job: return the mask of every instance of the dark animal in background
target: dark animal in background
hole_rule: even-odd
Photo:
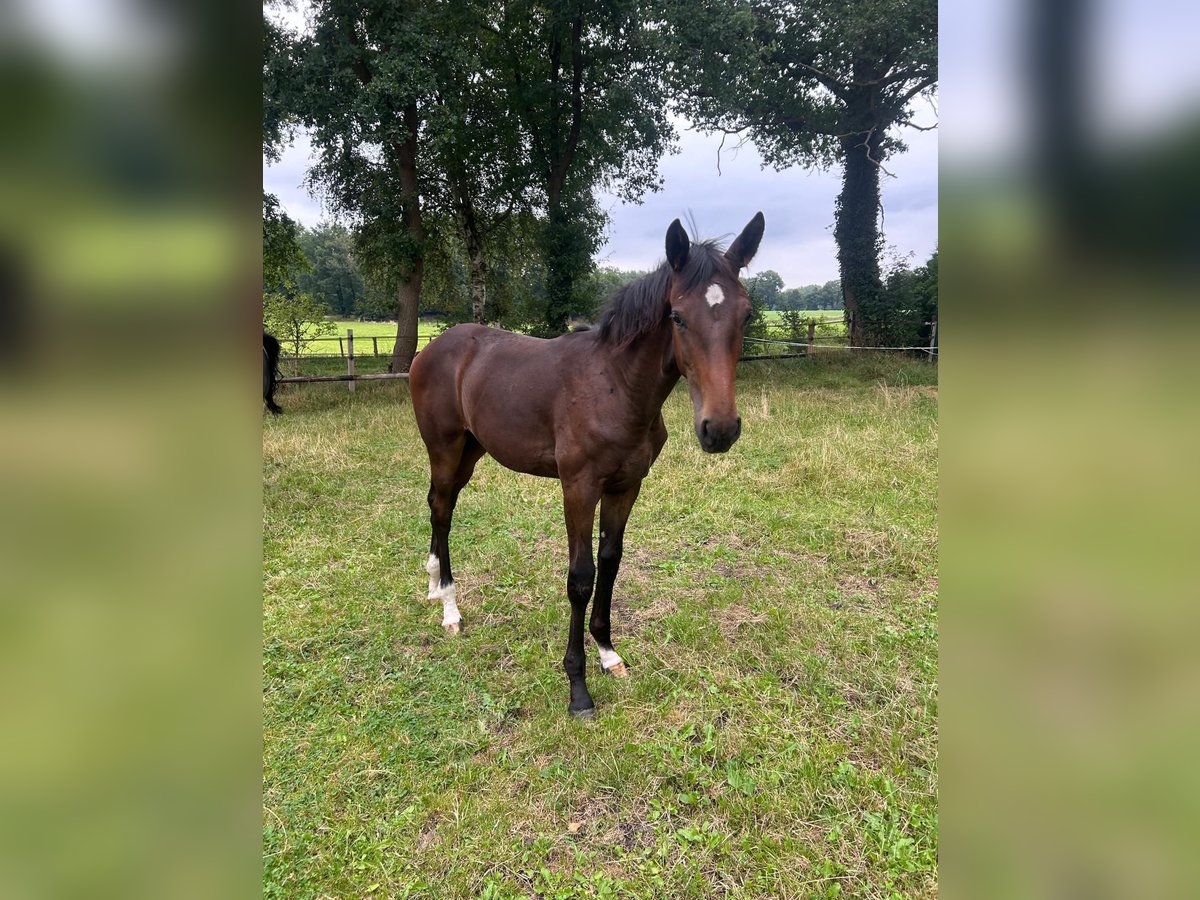
[[[280,344],[274,336],[263,331],[263,399],[268,410],[273,414],[278,415],[284,410],[275,403],[274,396],[278,378],[278,361],[280,353]]]
[[[759,212],[724,253],[713,241],[692,243],[677,219],[666,233],[666,261],[653,273],[617,291],[602,314],[598,328],[543,340],[466,323],[446,331],[414,358],[409,378],[414,413],[430,458],[431,545],[428,560],[429,598],[443,601],[443,628],[457,634],[461,625],[447,542],[457,498],[485,452],[511,470],[561,480],[569,548],[567,590],[572,612],[564,667],[570,686],[570,713],[591,719],[595,707],[584,680],[584,615],[595,586],[590,625],[604,671],[620,678],[629,674],[611,641],[610,608],[614,583],[622,556],[624,528],[643,481],[668,437],[660,409],[681,376],[686,379],[694,410],[694,429],[703,451],[726,452],[741,434],[735,399],[735,371],[752,305],[737,275],[756,253],[766,224]],[[597,504],[600,508],[599,566],[593,561],[592,532]]]

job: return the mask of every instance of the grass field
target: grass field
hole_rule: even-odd
[[[396,335],[396,323],[346,320],[334,322],[336,329],[335,337],[345,337],[348,328],[354,331],[356,346],[356,355],[365,356],[373,352],[376,346],[381,354],[390,354]],[[806,318],[818,319],[830,324],[821,328],[821,335],[844,334],[844,329],[836,326],[842,321],[843,313],[839,310],[811,310],[800,313]],[[337,340],[321,340],[310,343],[304,350],[304,356],[332,355],[341,353]],[[418,345],[422,346],[439,333],[440,326],[438,322],[430,320],[421,320],[418,329]],[[783,323],[781,314],[776,311],[768,310],[763,314],[768,328],[774,330],[781,328]]]
[[[565,537],[557,482],[516,475],[485,458],[460,500],[450,543],[466,632],[451,638],[440,629],[440,605],[426,602],[427,466],[403,382],[362,383],[352,398],[344,385],[309,384],[280,389],[285,415],[264,420],[264,889],[268,897],[534,897],[755,898],[936,896],[937,886],[937,402],[936,369],[920,360],[833,355],[743,366],[738,374],[743,437],[726,456],[705,456],[691,433],[691,407],[682,384],[664,408],[671,437],[633,509],[613,605],[613,635],[633,678],[603,678],[589,638],[588,678],[599,716],[592,724],[569,718],[562,662],[567,626]]]
[[[341,320],[333,323],[337,331],[331,337],[345,337],[348,329],[352,329],[355,335],[356,355],[364,356],[373,352],[373,348],[377,345],[381,354],[390,354],[396,338],[397,326],[395,321],[367,321]],[[313,341],[304,348],[304,355],[326,355],[341,353],[337,340],[323,340]],[[418,324],[418,346],[422,346],[439,333],[439,322],[422,320]],[[372,338],[378,339],[375,343]]]

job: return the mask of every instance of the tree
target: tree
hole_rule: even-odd
[[[263,192],[263,282],[265,291],[279,291],[294,287],[296,276],[308,269],[309,265],[304,253],[298,242],[300,228],[279,206],[277,196]]]
[[[742,279],[751,303],[751,310],[744,333],[750,337],[763,337],[767,327],[765,312],[770,309],[775,309],[783,284],[782,278],[771,269],[750,278]]]
[[[540,248],[546,272],[545,332],[563,332],[569,317],[589,302],[586,282],[604,218],[592,196],[593,187],[604,183],[629,201],[658,186],[657,162],[674,141],[674,131],[667,117],[668,93],[663,64],[662,30],[637,0],[564,0],[554,3],[516,0],[504,4],[495,32],[504,51],[510,103],[520,118],[532,167],[542,191],[546,217]]]
[[[764,309],[774,310],[779,308],[780,299],[784,284],[782,277],[773,270],[767,270],[750,278],[743,279],[743,283],[754,302]]]
[[[532,212],[538,203],[537,178],[531,166],[527,140],[512,101],[505,63],[509,55],[496,23],[500,8],[488,0],[464,0],[448,4],[443,26],[457,37],[453,52],[442,57],[437,84],[427,111],[426,148],[437,189],[425,191],[433,215],[446,219],[436,229],[444,240],[440,248],[443,261],[454,261],[455,254],[464,257],[470,319],[480,324],[489,320],[490,270],[494,245],[502,247],[521,240],[534,219]]]
[[[293,124],[309,127],[318,158],[309,179],[331,205],[355,221],[356,250],[368,281],[392,286],[397,293],[398,334],[392,369],[406,369],[416,346],[416,319],[427,262],[449,267],[430,277],[456,286],[458,260],[465,254],[472,319],[485,319],[493,253],[486,245],[522,243],[535,213],[541,213],[539,248],[545,275],[543,331],[561,331],[569,315],[586,308],[590,297],[582,286],[605,219],[593,198],[593,188],[602,183],[632,200],[657,184],[657,162],[674,134],[666,115],[667,93],[654,50],[661,33],[636,0],[568,0],[557,2],[475,0],[415,2],[317,0],[310,9],[311,34],[282,36],[269,30],[264,78],[264,133],[283,134]]]
[[[814,309],[831,310],[844,309],[844,294],[840,280],[835,279],[816,287],[812,299]]]
[[[335,325],[324,318],[330,312],[325,305],[308,294],[297,292],[272,292],[264,294],[264,327],[278,338],[291,352],[293,356],[299,357],[307,344],[315,337],[335,334]]]
[[[885,301],[880,269],[880,173],[888,155],[904,147],[894,133],[912,122],[912,101],[937,89],[937,7],[934,0],[813,0],[800,4],[782,0],[747,0],[734,4],[672,3],[676,80],[685,111],[705,128],[750,137],[767,162],[779,169],[798,164],[813,167],[843,166],[843,185],[835,207],[835,231],[843,296],[853,344],[878,342],[877,328]]]
[[[938,251],[936,247],[930,258],[923,267],[917,270],[915,292],[920,311],[922,326],[919,336],[921,345],[927,345],[932,336],[936,345],[937,337],[932,330],[932,323],[936,322],[938,314]]]
[[[433,226],[444,224],[447,229],[430,242],[430,254],[427,264],[426,297],[421,304],[423,313],[437,313],[444,322],[484,321],[511,330],[531,332],[539,329],[544,318],[545,302],[545,269],[538,254],[542,224],[532,213],[515,213],[499,227],[491,230],[483,247],[482,266],[473,265],[462,235],[448,219]],[[484,307],[481,316],[478,307],[480,292],[474,281],[481,267],[484,273]]]
[[[328,307],[333,314],[344,317],[359,314],[367,290],[353,254],[353,236],[344,226],[334,223],[323,223],[312,229],[301,229],[297,238],[298,243],[310,263],[310,271],[300,274],[295,281],[298,290],[308,293]]]
[[[410,2],[317,0],[309,7],[313,31],[266,43],[264,103],[275,119],[308,127],[318,159],[309,173],[309,184],[321,191],[329,204],[356,222],[356,245],[360,261],[396,298],[397,337],[391,362],[392,371],[406,371],[416,350],[418,305],[424,272],[425,234],[418,155],[423,113],[436,84],[433,66],[451,47],[437,20],[447,4]]]
[[[937,315],[937,250],[923,266],[912,269],[901,261],[894,264],[885,279],[875,326],[879,341],[895,346],[927,346],[931,329],[929,324]]]

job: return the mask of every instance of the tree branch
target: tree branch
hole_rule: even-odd
[[[372,74],[361,57],[362,51],[361,44],[352,22],[346,21],[343,25],[349,44],[358,52],[351,63],[352,68],[363,86],[369,85],[372,79]]]
[[[582,13],[580,13],[573,24],[572,31],[573,64],[572,79],[572,119],[568,137],[568,145],[566,166],[569,166],[577,147],[581,132],[582,120],[582,102],[584,65],[582,49]]]
[[[908,102],[923,91],[937,84],[937,76],[928,76],[911,89],[900,96],[896,104],[902,109],[906,106]]]

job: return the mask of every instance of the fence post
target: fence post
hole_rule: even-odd
[[[372,337],[373,347],[373,354],[375,357],[379,357],[378,342],[377,344],[378,339],[376,335]]]
[[[815,321],[809,321],[807,327],[807,354],[811,356],[814,350]]]
[[[343,344],[343,340],[341,336],[338,337],[339,345],[339,355],[345,357],[345,349]]]
[[[347,347],[348,351],[347,360],[347,374],[352,378],[348,382],[349,392],[355,393],[355,382],[353,378],[355,374],[354,345],[353,329],[347,329]]]
[[[937,321],[936,317],[933,317],[931,323],[931,333],[929,349],[929,361],[932,363],[935,359],[937,335]]]

